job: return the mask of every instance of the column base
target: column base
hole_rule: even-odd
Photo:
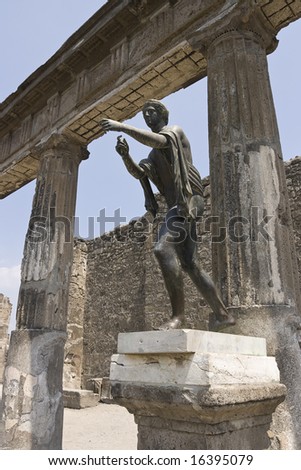
[[[11,336],[4,381],[3,394],[5,433],[6,446],[11,449],[62,449],[62,442],[63,404],[62,381],[62,371],[64,356],[64,346],[66,339],[66,333],[58,331],[32,330],[17,330],[12,332]]]
[[[248,307],[244,306],[240,307],[234,307],[228,308],[236,319],[236,325],[227,329],[227,332],[239,335],[243,333],[253,336],[263,336],[266,338],[268,354],[275,356],[280,373],[281,380],[287,387],[287,393],[286,400],[278,407],[276,412],[273,417],[273,424],[271,428],[274,436],[274,448],[284,450],[294,450],[301,449],[301,405],[300,396],[301,374],[300,333],[301,319],[296,307],[287,305],[260,305]]]
[[[270,445],[268,434],[273,412],[284,399],[286,390],[285,386],[279,383],[279,377],[275,359],[265,355],[265,340],[225,334],[190,330],[165,331],[119,334],[118,353],[112,357],[111,368],[111,391],[114,401],[135,415],[135,420],[138,426],[138,449],[187,449],[191,450],[236,449],[267,449]]]

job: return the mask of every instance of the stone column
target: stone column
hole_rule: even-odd
[[[29,227],[26,238],[22,265],[21,280],[17,312],[17,330],[12,332],[4,383],[4,415],[7,446],[11,448],[26,449],[60,449],[62,444],[63,407],[62,376],[64,357],[64,346],[66,338],[68,292],[72,262],[73,244],[73,219],[75,211],[78,169],[79,162],[88,155],[87,151],[78,144],[61,135],[52,135],[47,141],[39,145],[35,150],[40,159],[40,164]]]
[[[281,375],[281,380],[288,388],[287,400],[275,420],[275,447],[301,449],[301,406],[299,397],[301,382],[301,358],[297,335],[300,324],[300,295],[289,205],[277,123],[269,78],[266,54],[275,48],[276,42],[274,34],[258,7],[247,1],[240,2],[234,8],[221,10],[215,24],[206,24],[190,38],[191,44],[205,53],[208,65],[209,134],[213,224],[213,275],[225,302],[237,318],[237,325],[229,331],[239,334],[267,337],[268,353],[276,356]]]

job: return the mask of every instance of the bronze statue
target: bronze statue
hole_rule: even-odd
[[[161,228],[154,252],[159,263],[170,299],[172,308],[172,316],[170,321],[163,325],[160,329],[171,329],[184,327],[184,290],[182,274],[182,270],[186,271],[199,291],[211,308],[215,317],[215,324],[214,329],[218,329],[235,324],[233,317],[229,315],[214,284],[208,275],[199,267],[196,242],[196,219],[203,213],[203,190],[200,175],[193,165],[189,141],[181,128],[177,126],[168,126],[168,110],[159,100],[148,100],[143,107],[143,114],[146,124],[152,131],[136,128],[132,126],[109,119],[103,119],[100,124],[104,132],[111,131],[124,132],[139,142],[152,148],[148,158],[141,161],[138,166],[131,158],[127,141],[118,135],[116,149],[121,156],[129,172],[141,182],[145,195],[145,208],[155,216],[158,207],[149,182],[149,179],[156,185],[159,191],[165,198],[168,208],[164,223]]]

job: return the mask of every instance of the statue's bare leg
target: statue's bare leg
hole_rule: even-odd
[[[199,291],[213,311],[215,318],[215,322],[213,326],[215,330],[221,329],[235,324],[235,320],[228,312],[214,284],[209,275],[200,268],[197,252],[196,239],[196,233],[195,222],[191,222],[190,229],[188,230],[189,234],[183,243],[176,245],[177,252],[183,268],[188,274]]]
[[[182,268],[178,258],[175,246],[169,233],[165,225],[160,230],[159,240],[155,246],[154,252],[160,266],[168,293],[170,298],[172,310],[172,315],[171,320],[164,324],[158,329],[162,330],[166,330],[180,328],[184,325],[184,288],[183,283]]]

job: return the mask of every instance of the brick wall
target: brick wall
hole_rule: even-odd
[[[109,370],[110,357],[116,350],[118,332],[144,330],[145,326],[144,312],[145,294],[145,269],[144,262],[145,254],[144,245],[140,241],[140,234],[135,232],[133,225],[128,225],[121,230],[112,232],[92,241],[88,242],[85,310],[83,336],[83,349],[82,384],[83,388],[93,388],[89,378],[108,376]]]

